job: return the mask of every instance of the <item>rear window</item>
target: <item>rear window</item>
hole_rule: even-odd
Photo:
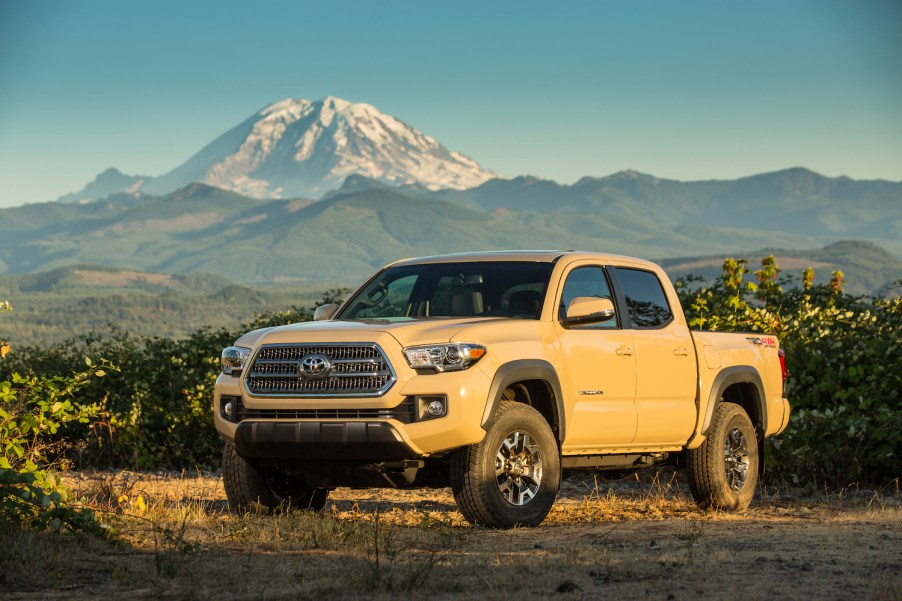
[[[617,279],[622,289],[630,316],[632,327],[640,329],[661,327],[673,320],[673,314],[667,301],[663,287],[655,274],[647,271],[617,267],[616,271]]]

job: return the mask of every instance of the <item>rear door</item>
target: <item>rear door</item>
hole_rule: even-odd
[[[665,289],[656,273],[636,268],[616,267],[613,271],[628,312],[628,318],[636,351],[636,401],[638,424],[634,445],[682,443],[690,436],[696,421],[697,362],[691,335],[684,319],[677,317],[674,312],[677,302],[668,300]]]

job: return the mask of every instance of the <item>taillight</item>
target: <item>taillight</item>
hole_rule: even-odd
[[[786,389],[786,378],[789,374],[789,370],[786,369],[786,352],[781,349],[776,353],[780,358],[780,369],[783,373],[783,388]]]

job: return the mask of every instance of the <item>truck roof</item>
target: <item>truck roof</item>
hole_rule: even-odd
[[[555,262],[563,257],[578,259],[593,259],[602,262],[628,262],[634,264],[645,264],[649,267],[658,267],[650,262],[640,259],[620,255],[570,250],[503,250],[460,253],[403,259],[392,263],[391,266],[437,263],[508,261],[533,262]]]

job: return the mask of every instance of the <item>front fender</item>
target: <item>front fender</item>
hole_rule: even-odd
[[[559,442],[563,443],[565,436],[565,416],[563,404],[563,397],[559,380],[554,367],[547,361],[535,359],[522,359],[503,364],[496,372],[489,389],[488,400],[482,418],[481,427],[488,431],[489,424],[502,397],[504,390],[512,384],[522,381],[531,380],[537,380],[544,381],[549,387],[553,397],[551,405],[554,423],[550,424],[556,432]]]

